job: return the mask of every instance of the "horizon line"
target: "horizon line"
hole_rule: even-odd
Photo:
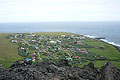
[[[11,22],[0,22],[1,23],[34,23],[47,22],[120,22],[120,21],[26,21],[24,22],[20,21],[16,22],[18,21],[14,22],[13,21]]]

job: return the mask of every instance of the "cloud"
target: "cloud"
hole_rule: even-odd
[[[26,21],[97,21],[114,20],[120,20],[120,15],[119,17],[120,12],[119,7],[120,9],[120,1],[118,0],[0,0],[0,21],[17,21],[19,22],[24,21],[28,22]]]

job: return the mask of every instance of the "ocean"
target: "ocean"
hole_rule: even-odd
[[[19,23],[14,22],[16,23],[11,22],[13,23],[0,23],[0,33],[23,33],[30,32],[28,33],[41,32],[68,32],[80,34],[85,35],[100,37],[104,37],[107,39],[103,40],[112,44],[119,45],[120,47],[120,22],[109,22],[105,21],[107,22],[33,22],[27,23],[29,22],[25,23],[26,22],[22,23],[23,22]]]

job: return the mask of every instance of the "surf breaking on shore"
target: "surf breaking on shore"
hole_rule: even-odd
[[[120,49],[120,45],[113,42],[111,42],[105,39],[98,39],[104,42],[112,45],[116,47],[119,47]],[[95,38],[99,38],[97,36],[85,35],[84,36],[95,39]]]

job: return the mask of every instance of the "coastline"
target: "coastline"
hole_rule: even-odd
[[[112,45],[116,48],[117,48],[118,51],[120,51],[120,45],[113,42],[111,42],[105,39],[96,39],[98,40],[99,40],[108,44]],[[96,36],[84,35],[85,36],[89,38],[95,39],[98,38]]]

